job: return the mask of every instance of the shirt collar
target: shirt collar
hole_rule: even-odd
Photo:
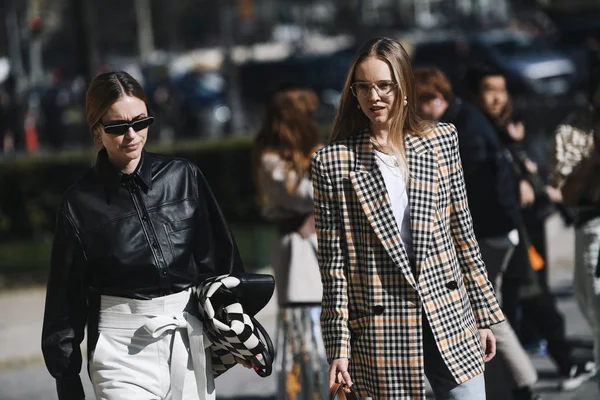
[[[141,159],[135,171],[131,174],[124,174],[115,168],[108,158],[107,150],[104,148],[98,152],[97,159],[94,168],[100,177],[103,183],[112,191],[117,191],[122,183],[133,178],[145,191],[152,188],[151,163],[151,155],[144,150],[142,150]]]

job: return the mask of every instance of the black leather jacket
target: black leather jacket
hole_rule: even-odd
[[[42,348],[47,368],[57,381],[59,399],[83,399],[84,394],[79,376],[82,360],[80,344],[84,336],[84,326],[88,324],[88,354],[92,351],[97,340],[97,320],[100,294],[139,299],[148,299],[178,292],[197,284],[209,275],[243,270],[237,246],[212,193],[199,168],[190,161],[144,152],[136,171],[129,175],[120,174],[109,161],[106,151],[101,150],[95,165],[66,193],[58,214],[52,252],[42,336]]]
[[[504,153],[500,141],[497,136],[493,125],[482,112],[469,102],[455,97],[450,101],[446,111],[440,121],[454,124],[458,132],[460,153],[464,174],[470,211],[472,216],[475,235],[480,239],[502,236],[521,226],[522,222],[518,196],[518,183],[513,173],[510,162]]]

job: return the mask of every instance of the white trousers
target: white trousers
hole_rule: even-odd
[[[90,361],[90,374],[95,393],[99,400],[133,399],[180,400],[212,400],[216,398],[211,361],[205,350],[211,343],[203,335],[202,324],[197,318],[185,311],[190,298],[190,291],[178,293],[149,300],[136,300],[102,295],[99,320],[99,337]]]
[[[589,221],[575,231],[575,255],[574,288],[575,294],[580,310],[588,322],[591,328],[594,341],[594,348],[595,362],[600,364],[600,279],[595,276],[595,272],[598,261],[600,249],[600,217]],[[596,378],[600,388],[600,373]]]

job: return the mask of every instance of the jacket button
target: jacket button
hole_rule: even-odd
[[[373,307],[373,313],[376,315],[381,315],[383,314],[385,309],[384,306],[380,305],[377,305]]]
[[[157,247],[158,249],[158,244],[155,240],[152,244],[152,247],[156,249]]]
[[[162,270],[161,271],[161,276],[163,277],[167,276],[167,271],[168,270],[164,269]]]
[[[446,284],[446,288],[450,290],[454,290],[458,289],[458,283],[455,281],[450,281]]]
[[[147,221],[148,217],[145,215],[143,215],[142,218],[143,221]]]

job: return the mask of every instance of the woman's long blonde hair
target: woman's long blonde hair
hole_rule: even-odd
[[[276,154],[287,162],[290,171],[295,171],[295,176],[287,174],[287,187],[290,194],[296,190],[302,178],[308,177],[311,156],[321,142],[321,133],[313,115],[318,106],[318,97],[312,89],[300,87],[291,87],[281,90],[274,94],[267,108],[262,128],[254,141],[253,152],[254,175],[256,178],[261,167],[263,154],[272,153]]]
[[[390,131],[388,140],[395,150],[399,152],[406,165],[406,160],[404,148],[404,140],[405,134],[422,136],[429,135],[433,126],[419,117],[417,111],[417,97],[410,59],[406,51],[400,43],[391,38],[372,38],[359,50],[350,67],[345,81],[340,104],[329,142],[334,142],[357,134],[369,126],[369,119],[358,107],[358,100],[352,93],[350,87],[355,81],[355,72],[358,65],[370,58],[377,58],[387,63],[391,70],[393,81],[398,84],[395,100],[392,110]],[[408,103],[404,106],[404,95]]]

